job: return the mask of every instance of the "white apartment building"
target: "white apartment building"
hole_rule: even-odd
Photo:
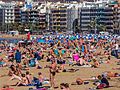
[[[15,18],[14,9],[15,5],[12,3],[5,3],[4,5],[3,3],[3,8],[5,12],[4,14],[5,20],[4,22],[7,23],[14,23]]]
[[[67,28],[69,31],[73,31],[75,29],[75,25],[73,24],[75,24],[75,20],[78,20],[78,5],[76,4],[70,4],[67,9]]]

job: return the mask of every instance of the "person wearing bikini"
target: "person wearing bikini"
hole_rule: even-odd
[[[50,79],[51,87],[55,88],[55,77],[57,69],[57,65],[55,61],[56,60],[52,60],[52,62],[49,68],[50,72]]]

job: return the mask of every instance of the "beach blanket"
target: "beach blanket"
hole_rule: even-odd
[[[13,88],[3,88],[1,89],[0,90],[16,90]]]
[[[29,66],[31,67],[35,67],[36,65],[35,59],[31,59],[30,61],[29,59]]]

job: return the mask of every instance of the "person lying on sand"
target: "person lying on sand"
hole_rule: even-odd
[[[105,78],[103,74],[102,77],[100,74],[98,77],[98,82],[93,83],[98,86],[95,88],[97,89],[101,89],[110,87],[109,86],[109,82],[106,77]]]
[[[112,71],[107,71],[102,74],[102,75],[109,78],[114,77],[119,77],[120,75],[119,73],[111,72]]]
[[[69,84],[67,83],[61,83],[60,85],[60,89],[63,90],[72,90],[69,88]]]
[[[97,68],[100,66],[99,62],[95,59],[93,59],[93,63],[92,67]]]
[[[4,85],[2,89],[0,89],[1,90],[16,90],[14,88],[10,88],[9,85]]]
[[[40,71],[38,74],[38,78],[41,83],[44,84],[49,84],[49,82],[50,84],[49,79],[45,78]]]
[[[4,67],[7,66],[7,65],[3,58],[0,58],[0,67]]]
[[[11,65],[10,68],[8,75],[11,76],[10,80],[16,79],[21,80],[20,76],[21,72],[18,67],[17,67],[13,65]]]
[[[25,74],[22,74],[21,77],[21,81],[17,82],[16,85],[17,86],[27,86],[29,84],[28,79],[27,79]]]
[[[75,83],[74,81],[71,85],[76,85],[89,84],[89,80],[90,82],[91,80],[95,82],[93,84],[97,86],[96,89],[101,89],[109,87],[109,82],[106,77],[105,77],[102,75],[98,75],[97,77],[93,78],[87,78],[85,79],[77,78]]]

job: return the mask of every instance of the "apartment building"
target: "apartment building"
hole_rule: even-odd
[[[97,32],[101,31],[102,28],[99,26],[101,25],[105,27],[106,29],[104,30],[111,32],[113,32],[114,28],[114,17],[115,19],[114,12],[114,8],[110,7],[107,7],[105,3],[102,5],[102,3],[96,3],[98,4],[91,2],[93,3],[86,3],[83,5],[87,5],[82,7],[81,7],[79,11],[79,15],[80,19],[79,18],[80,22],[80,30],[85,31],[92,30],[89,32],[93,31],[92,32],[96,31]],[[92,28],[90,27],[92,22],[93,22],[97,25],[94,25],[97,27],[92,27]]]
[[[15,13],[14,11],[15,17],[15,23],[21,23],[21,7],[19,6],[15,6]]]
[[[57,6],[59,7],[55,7],[51,9],[51,14],[50,19],[51,23],[50,21],[50,26],[51,30],[60,30],[58,31],[62,30],[66,30],[67,28],[67,7],[65,6]]]
[[[69,7],[67,9],[67,30],[70,31],[76,31],[76,26],[77,22],[75,21],[78,21],[78,8],[77,4],[73,4],[69,5]]]
[[[59,5],[55,5],[52,9],[51,7],[51,11],[50,22],[51,20],[50,24],[51,28],[50,26],[51,30],[65,31],[68,30],[73,30],[73,23],[76,18],[77,20],[78,15],[78,11],[76,7],[75,6],[77,5],[63,4],[57,4]]]
[[[2,8],[0,8],[0,25],[4,25],[4,19],[5,21],[4,14],[4,9]]]
[[[10,23],[14,23],[15,15],[14,14],[14,10],[15,4],[11,3],[7,3],[1,2],[0,5],[0,13],[1,19],[0,23],[5,24]]]

